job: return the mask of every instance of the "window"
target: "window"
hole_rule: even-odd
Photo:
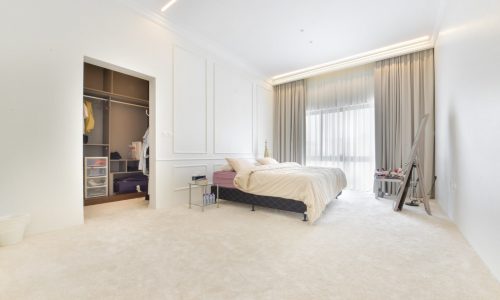
[[[373,190],[373,174],[375,166],[374,119],[373,74],[362,69],[362,73],[345,73],[328,78],[310,79],[307,86],[308,99],[308,106],[306,114],[306,164],[310,166],[323,166],[340,168],[346,173],[348,188],[358,190],[369,191]]]

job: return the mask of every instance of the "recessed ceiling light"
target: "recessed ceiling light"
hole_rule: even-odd
[[[165,4],[161,9],[162,12],[166,11],[166,10],[174,4],[177,0],[171,0]]]

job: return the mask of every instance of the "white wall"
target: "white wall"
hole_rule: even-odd
[[[41,232],[83,223],[82,191],[82,102],[84,57],[88,57],[154,77],[153,90],[157,100],[152,109],[153,135],[156,141],[152,150],[156,164],[156,182],[151,183],[155,207],[185,204],[185,185],[192,174],[202,172],[208,174],[223,162],[224,156],[253,156],[259,142],[257,127],[259,119],[256,107],[259,100],[255,91],[259,87],[269,89],[258,76],[252,74],[223,54],[207,51],[187,39],[176,35],[132,10],[114,1],[86,0],[51,0],[47,1],[1,1],[0,35],[2,39],[0,50],[0,96],[1,102],[0,134],[1,138],[0,157],[4,158],[0,175],[0,215],[24,212],[32,213],[33,219],[28,233]],[[215,109],[232,116],[214,129],[214,113]],[[234,94],[232,87],[222,80],[239,77],[239,83],[247,88]],[[230,111],[217,105],[223,103],[242,104],[246,111]],[[234,128],[245,129],[241,135],[224,126],[236,121]],[[245,145],[244,149],[227,147],[227,138],[237,145]],[[218,79],[215,70],[219,68],[226,70],[224,79]],[[219,146],[230,152],[246,152],[242,153],[215,154]],[[214,145],[214,136],[220,136]],[[247,151],[249,140],[251,148]]]
[[[490,268],[500,280],[500,107],[500,2],[484,0],[449,1],[435,49],[436,77],[436,152],[437,198],[441,206],[456,223],[466,238]]]

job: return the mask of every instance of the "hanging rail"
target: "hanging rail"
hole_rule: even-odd
[[[125,102],[111,99],[112,98],[106,99],[108,98],[99,97],[88,95],[84,95],[84,98],[86,98],[98,100],[103,101],[116,103],[130,106],[139,107],[148,109],[150,107],[146,106],[135,104]]]

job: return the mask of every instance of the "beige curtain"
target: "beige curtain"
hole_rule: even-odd
[[[425,138],[423,146],[423,164],[425,188],[431,190],[434,176],[434,67],[433,50],[431,49],[377,62],[375,68],[375,95],[376,167],[388,169],[400,167],[407,162],[412,145],[420,120],[427,113],[431,114],[425,132]]]
[[[282,84],[274,87],[274,139],[273,144],[274,148],[273,153],[275,158],[281,162],[296,162],[302,164],[305,162],[305,85],[304,80],[300,80],[294,82]]]

